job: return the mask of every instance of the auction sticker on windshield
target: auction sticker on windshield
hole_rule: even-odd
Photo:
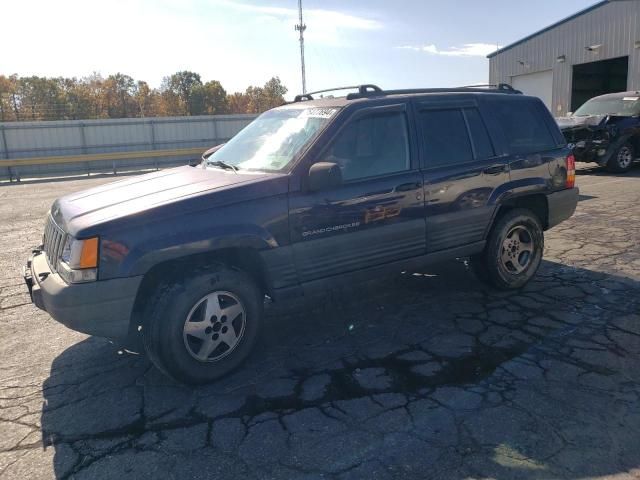
[[[317,118],[328,119],[332,117],[336,113],[337,109],[333,108],[310,108],[302,111],[302,112],[299,118]]]

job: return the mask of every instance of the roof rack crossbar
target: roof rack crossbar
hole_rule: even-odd
[[[357,89],[360,95],[364,95],[370,92],[376,92],[381,93],[384,91],[379,87],[372,84],[364,84],[362,85],[350,86],[333,88],[325,89],[298,95],[294,98],[294,102],[299,102],[314,99],[313,95],[328,92],[343,90],[350,90]]]
[[[499,90],[517,91],[509,84],[503,83],[499,83],[497,84],[481,84],[469,85],[461,87],[459,88],[491,88]]]

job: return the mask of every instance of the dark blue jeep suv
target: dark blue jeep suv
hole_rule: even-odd
[[[300,95],[293,103],[268,111],[195,167],[186,166],[135,177],[56,199],[46,220],[43,244],[34,250],[24,274],[35,304],[72,329],[130,344],[140,344],[158,368],[182,382],[205,383],[232,371],[248,356],[261,330],[265,295],[277,302],[393,269],[398,271],[431,262],[468,256],[478,277],[500,289],[519,289],[534,276],[543,255],[544,231],[573,215],[577,202],[574,159],[553,118],[539,99],[525,96],[504,85],[493,88],[430,89],[385,91],[367,84],[344,97],[314,99],[314,94]]]

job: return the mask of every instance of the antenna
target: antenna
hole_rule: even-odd
[[[304,47],[304,32],[307,27],[303,22],[302,5],[302,0],[298,0],[299,18],[299,24],[295,25],[295,30],[300,32],[299,38],[300,46],[301,65],[302,83],[302,90],[303,94],[306,94],[306,77],[305,70]]]

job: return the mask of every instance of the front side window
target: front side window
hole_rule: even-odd
[[[339,165],[344,180],[351,180],[405,171],[410,168],[409,142],[406,116],[404,112],[391,112],[370,115],[351,122],[340,132],[324,157],[322,161],[335,163]]]
[[[207,158],[206,163],[207,168],[229,165],[241,170],[274,171],[282,171],[287,169],[301,151],[313,140],[335,115],[339,109],[322,107],[294,108],[290,107],[268,111],[261,115],[234,137],[226,144]]]

